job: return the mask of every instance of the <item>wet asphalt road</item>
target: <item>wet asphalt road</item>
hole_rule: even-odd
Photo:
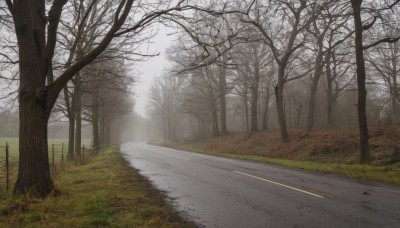
[[[363,182],[331,175],[285,168],[273,165],[267,165],[194,153],[149,145],[142,143],[126,143],[121,146],[121,152],[130,165],[139,170],[141,174],[149,178],[156,187],[165,191],[172,201],[173,205],[185,216],[202,226],[209,227],[318,227],[360,227],[364,228],[371,227],[400,227],[400,188],[376,183]]]

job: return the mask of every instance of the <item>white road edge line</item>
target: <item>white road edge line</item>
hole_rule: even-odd
[[[325,198],[326,197],[310,192],[297,188],[283,184],[273,181],[259,177],[252,175],[244,173],[237,171],[232,171],[234,172],[243,175],[247,176],[261,180],[278,185],[284,187],[301,192],[307,194],[317,197],[321,198]]]

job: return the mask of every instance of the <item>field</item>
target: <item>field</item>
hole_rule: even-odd
[[[0,138],[0,190],[5,188],[6,184],[5,161],[6,152],[5,150],[6,142],[8,142],[9,150],[9,156],[10,178],[10,184],[12,185],[15,181],[18,168],[18,151],[19,149],[18,138]],[[49,149],[49,161],[52,166],[52,148],[54,144],[54,163],[60,163],[63,156],[65,160],[68,144],[68,139],[48,139]],[[86,148],[90,147],[90,140],[86,139],[82,139],[82,147],[84,144]]]
[[[120,154],[118,148],[114,147],[102,152],[84,165],[76,166],[72,164],[65,164],[55,179],[55,184],[57,192],[44,199],[34,199],[27,197],[6,197],[2,199],[0,194],[0,227],[193,227],[193,225],[183,220],[178,215],[164,200],[164,195],[159,191],[154,189],[149,182],[137,173],[137,171],[127,166]]]

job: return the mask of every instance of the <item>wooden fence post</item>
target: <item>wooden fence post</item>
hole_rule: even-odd
[[[5,146],[6,150],[6,188],[8,192],[10,187],[9,172],[9,149],[8,142],[6,142],[6,148]]]
[[[64,161],[64,156],[63,151],[64,147],[64,143],[62,143],[62,151],[61,149],[62,155],[62,161]]]
[[[83,157],[83,163],[85,163],[85,145],[83,145],[82,155]]]
[[[52,160],[53,172],[55,168],[54,155],[54,144],[52,144]]]

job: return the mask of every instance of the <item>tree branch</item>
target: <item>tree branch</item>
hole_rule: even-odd
[[[369,45],[365,46],[363,46],[363,49],[366,50],[377,45],[381,43],[394,43],[400,40],[400,36],[396,38],[387,37],[383,39],[377,41]]]
[[[127,2],[122,2],[119,4],[125,4],[125,6],[122,14],[118,20],[114,21],[114,23],[101,42],[91,51],[85,55],[80,59],[63,72],[56,80],[47,87],[48,91],[47,104],[47,114],[49,115],[51,114],[51,110],[55,103],[60,92],[71,78],[84,67],[93,61],[97,57],[106,49],[113,39],[115,35],[122,26],[127,18],[132,7],[134,0],[127,0]]]

